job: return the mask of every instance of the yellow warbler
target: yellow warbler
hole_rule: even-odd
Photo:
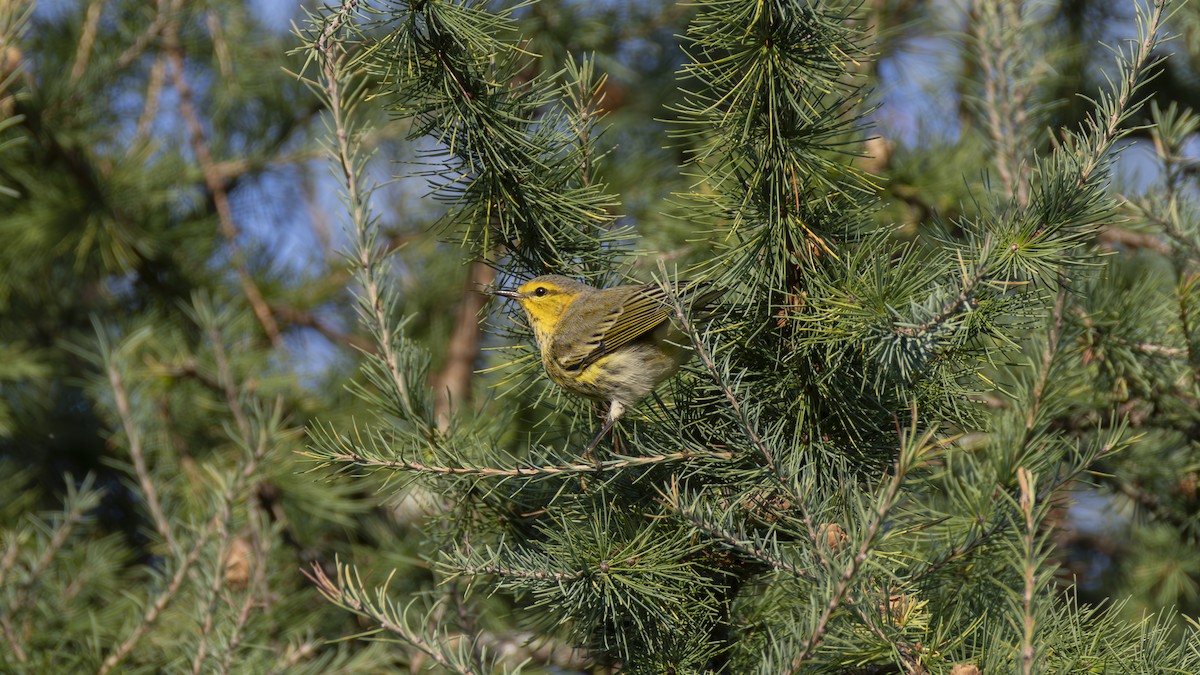
[[[589,445],[586,452],[590,452],[630,406],[653,391],[656,386],[673,375],[692,354],[687,336],[673,320],[674,310],[658,284],[628,285],[599,289],[559,275],[546,275],[527,281],[515,290],[495,290],[492,294],[515,299],[525,311],[535,335],[545,371],[551,380],[568,391],[611,403],[605,424]],[[702,309],[722,293],[701,284],[685,285],[678,291],[682,304],[693,312]]]

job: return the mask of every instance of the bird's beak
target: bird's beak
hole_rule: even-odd
[[[518,299],[521,295],[519,293],[513,290],[493,289],[483,291],[489,295]]]

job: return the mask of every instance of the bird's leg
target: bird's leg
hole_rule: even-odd
[[[584,452],[584,457],[593,461],[595,465],[599,468],[600,464],[599,460],[591,455],[593,451],[604,437],[611,430],[615,423],[624,413],[624,406],[620,401],[613,400],[604,424],[600,430],[588,445]]]

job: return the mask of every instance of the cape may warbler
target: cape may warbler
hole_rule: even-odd
[[[656,386],[673,375],[692,354],[688,338],[673,321],[674,311],[658,284],[628,285],[598,289],[562,276],[548,275],[532,279],[515,290],[491,291],[496,295],[515,299],[527,314],[547,374],[552,381],[570,392],[611,403],[605,424],[586,449],[589,453],[630,406],[653,391]],[[701,310],[722,293],[707,286],[693,284],[684,286],[678,291],[682,305],[693,313]]]

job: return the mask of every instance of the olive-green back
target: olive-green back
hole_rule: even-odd
[[[647,335],[672,317],[674,311],[661,287],[655,283],[640,286],[630,285],[598,290],[586,298],[574,303],[562,321],[551,349],[551,355],[563,369],[580,370],[637,339]],[[714,300],[721,293],[703,285],[684,286],[680,292],[683,303],[694,311]]]

